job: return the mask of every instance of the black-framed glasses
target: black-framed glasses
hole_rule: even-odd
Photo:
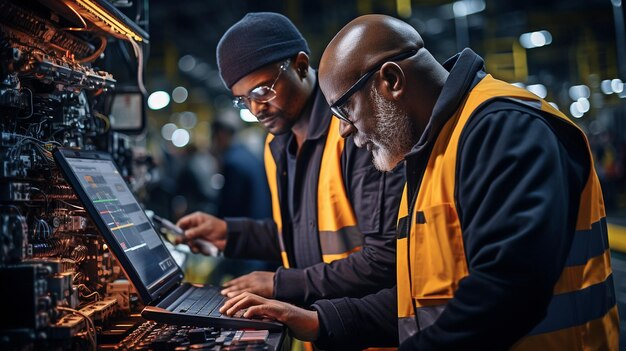
[[[334,103],[330,107],[331,110],[336,117],[349,124],[354,124],[347,117],[348,114],[341,108],[350,98],[353,95],[364,86],[371,76],[381,68],[386,62],[403,60],[416,54],[418,50],[416,49],[411,49],[411,50],[402,52],[396,55],[384,59],[363,75]]]
[[[251,105],[251,101],[253,100],[258,103],[266,103],[271,101],[277,97],[277,93],[274,89],[274,87],[282,73],[282,72],[286,70],[290,64],[290,60],[287,60],[281,64],[278,74],[271,85],[271,86],[264,85],[258,86],[251,90],[248,96],[234,96],[233,103],[234,107],[241,109],[249,109]]]

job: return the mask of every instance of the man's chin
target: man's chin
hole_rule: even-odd
[[[388,172],[394,169],[398,164],[398,163],[402,161],[402,158],[395,158],[391,155],[387,153],[383,152],[378,148],[376,148],[372,151],[373,157],[373,163],[376,169],[382,172]]]
[[[268,126],[264,126],[266,130],[270,133],[274,135],[281,135],[286,133],[290,131],[290,127],[282,123],[275,123],[273,124]]]

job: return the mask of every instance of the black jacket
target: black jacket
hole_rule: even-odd
[[[587,151],[574,149],[566,140],[561,140],[554,131],[555,127],[535,110],[514,102],[498,100],[478,110],[464,130],[459,143],[455,193],[470,275],[462,280],[453,298],[435,323],[405,341],[400,350],[506,350],[543,318],[553,287],[565,263],[559,258],[566,257],[571,243],[571,224],[576,222],[580,192],[591,167]],[[321,329],[317,345],[322,348],[348,350],[368,346],[397,344],[397,298],[395,289],[386,289],[377,294],[360,299],[320,300],[313,307],[319,312]],[[482,58],[467,49],[444,64],[450,72],[427,127],[420,141],[406,157],[407,184],[410,193],[416,191],[433,144],[441,128],[458,108],[469,90],[485,76]],[[523,209],[530,220],[520,223],[513,219]],[[539,194],[544,194],[546,201],[533,201]],[[503,164],[509,164],[508,169],[501,169]]]
[[[329,128],[332,114],[320,90],[317,87],[304,113],[310,113],[309,130],[297,160],[296,173],[291,211],[288,210],[288,191],[278,191],[283,221],[283,236],[289,259],[293,266],[289,269],[279,268],[275,275],[274,298],[298,304],[308,304],[321,298],[333,298],[346,296],[361,297],[395,284],[395,228],[404,179],[404,170],[400,166],[392,172],[384,173],[377,171],[373,166],[371,153],[364,149],[357,148],[351,138],[346,139],[342,160],[344,183],[358,222],[358,227],[365,237],[362,250],[352,254],[348,257],[328,264],[323,264],[317,227],[317,184],[320,172],[320,164],[327,134],[340,132]],[[256,221],[249,219],[228,218],[228,240],[224,255],[232,257],[262,259],[280,262],[280,251],[277,239],[277,229],[273,220]],[[285,190],[288,185],[286,151],[292,132],[277,136],[269,143],[276,162],[278,187]]]

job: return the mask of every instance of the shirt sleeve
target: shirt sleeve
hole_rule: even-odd
[[[512,109],[500,109],[494,112],[475,117],[466,128],[459,144],[457,179],[457,208],[462,229],[469,274],[460,283],[454,296],[436,322],[402,343],[400,350],[503,350],[509,348],[545,317],[554,286],[563,268],[573,239],[581,191],[589,171],[588,152],[580,146],[559,138],[554,131],[555,125],[565,122],[549,120]]]
[[[281,258],[279,244],[277,238],[277,228],[275,222],[271,219],[259,220],[255,220],[248,218],[225,218],[227,225],[227,241],[224,253],[225,257],[248,259],[256,259],[276,262],[281,263]]]
[[[359,297],[393,286],[395,282],[395,232],[398,209],[404,184],[404,169],[401,165],[392,172],[385,173],[377,171],[373,166],[371,155],[367,150],[356,148],[351,138],[346,140],[345,153],[342,161],[344,165],[344,177],[346,188],[358,221],[358,226],[364,237],[363,248],[343,259],[335,260],[329,264],[321,263],[302,269],[278,269],[275,276],[275,298],[300,305],[307,305],[319,299],[335,298],[344,296]]]
[[[320,327],[319,337],[315,344],[319,349],[328,350],[359,350],[369,347],[397,347],[398,340],[397,323],[397,289],[393,287],[359,299],[355,298],[345,298],[330,300],[319,300],[311,307],[318,312]]]

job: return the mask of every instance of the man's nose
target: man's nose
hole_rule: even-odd
[[[267,109],[267,103],[258,102],[254,100],[251,99],[249,105],[249,109],[252,114],[256,117],[258,117],[260,113]]]
[[[351,123],[346,122],[342,120],[340,123],[340,135],[344,138],[346,138],[353,134],[357,131],[355,126]]]

